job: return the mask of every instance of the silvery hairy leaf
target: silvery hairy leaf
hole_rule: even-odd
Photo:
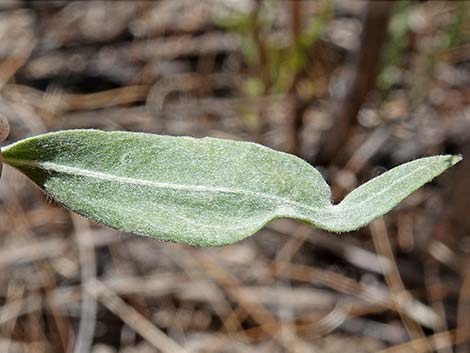
[[[130,132],[107,132],[95,130],[66,130],[24,139],[2,149],[4,161],[26,175],[56,201],[79,214],[118,230],[149,236],[161,240],[203,246],[213,246],[233,243],[253,234],[273,219],[284,217],[296,219],[314,227],[334,232],[345,232],[355,230],[388,212],[411,193],[459,161],[461,156],[445,155],[417,159],[386,172],[355,189],[337,205],[332,205],[330,187],[316,169],[298,157],[273,150],[258,144],[211,138],[174,137]]]

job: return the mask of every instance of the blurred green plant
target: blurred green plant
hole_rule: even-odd
[[[437,62],[446,60],[447,56],[442,54],[449,50],[468,43],[470,39],[468,27],[470,22],[470,1],[459,1],[443,3],[423,3],[412,0],[401,0],[395,2],[392,16],[389,26],[389,39],[384,50],[382,71],[378,78],[377,85],[384,99],[392,87],[402,81],[404,73],[408,71],[407,77],[415,77],[409,81],[411,94],[410,95],[411,100],[416,106],[428,93],[428,82],[433,76],[434,69]],[[443,13],[444,20],[433,23],[426,22],[425,26],[431,28],[424,33],[417,33],[416,22],[424,21],[420,13],[424,6],[440,6],[439,16]],[[415,60],[412,66],[409,56],[410,49],[414,50]]]
[[[267,0],[257,2],[257,6],[251,12],[237,12],[226,18],[219,19],[218,23],[220,27],[239,35],[242,55],[247,66],[247,73],[241,89],[243,94],[248,97],[260,97],[266,95],[277,95],[282,96],[292,92],[302,91],[303,95],[314,96],[316,88],[310,76],[300,82],[297,78],[305,68],[312,48],[324,32],[333,15],[333,4],[331,0],[323,0],[319,2],[318,14],[303,27],[301,19],[301,2],[290,2],[291,40],[285,40],[271,35],[274,31],[274,13],[277,2]],[[247,106],[242,114],[247,125],[255,128],[260,125],[258,113]]]
[[[470,1],[454,1],[453,4],[454,8],[452,12],[452,20],[443,27],[443,32],[446,37],[442,47],[446,48],[453,48],[457,47],[461,45],[468,44],[470,40]]]
[[[293,39],[287,43],[273,37],[269,34],[273,31],[274,11],[275,1],[261,1],[252,12],[238,12],[218,22],[220,26],[239,35],[241,43],[241,51],[248,68],[248,75],[244,87],[244,92],[249,96],[258,96],[271,93],[275,94],[286,93],[291,89],[295,76],[304,69],[309,55],[309,51],[324,32],[333,15],[333,5],[331,0],[321,0],[318,15],[309,22],[304,28],[300,28],[298,32],[293,28]],[[295,16],[295,10],[291,8],[291,17]],[[294,23],[295,19],[290,20]]]
[[[410,15],[413,9],[412,1],[406,0],[398,1],[394,4],[392,16],[389,25],[389,39],[384,49],[383,58],[383,68],[377,80],[377,86],[382,92],[386,92],[390,88],[399,81],[405,52],[410,44],[410,32],[409,23]]]

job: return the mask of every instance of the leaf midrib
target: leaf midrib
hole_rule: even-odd
[[[292,200],[265,193],[234,188],[211,186],[178,184],[131,178],[97,171],[79,168],[51,162],[45,162],[30,160],[9,159],[5,158],[5,162],[13,165],[22,165],[72,175],[76,175],[114,182],[146,186],[150,186],[162,189],[170,189],[196,192],[223,193],[250,196],[270,200],[274,202],[279,206],[291,205],[317,214],[337,214],[344,211],[357,210],[367,203],[387,192],[403,180],[408,178],[412,175],[417,174],[423,170],[431,166],[425,165],[417,168],[395,180],[379,192],[374,194],[370,197],[360,201],[357,204],[345,207],[340,203],[336,205],[331,204],[321,208],[309,206]]]
[[[161,189],[167,189],[187,191],[197,192],[220,193],[243,195],[266,199],[273,201],[280,206],[285,206],[286,203],[302,209],[307,209],[314,212],[319,212],[324,210],[322,209],[313,207],[288,199],[265,193],[235,188],[186,184],[179,184],[162,182],[121,176],[92,170],[79,168],[51,162],[43,162],[31,160],[7,159],[5,157],[4,161],[12,165],[25,166],[62,173],[70,175],[75,175],[113,182],[154,187]]]

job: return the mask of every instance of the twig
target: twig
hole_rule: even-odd
[[[448,331],[448,327],[447,323],[445,306],[443,300],[443,294],[436,290],[435,288],[442,285],[440,281],[438,264],[431,259],[425,263],[424,268],[424,278],[430,304],[434,311],[438,314],[441,319],[442,325],[438,331]],[[447,338],[443,335],[442,339],[445,343],[436,348],[437,353],[452,353],[452,339],[449,334]]]
[[[116,315],[124,322],[133,329],[155,347],[165,353],[186,353],[186,350],[185,350],[151,322],[126,303],[108,287],[98,280],[86,284],[86,291],[95,298],[100,300],[103,305]]]
[[[391,9],[393,1],[369,1],[367,7],[361,38],[361,46],[355,59],[354,76],[348,89],[346,94],[341,101],[336,103],[337,108],[333,115],[335,122],[332,129],[324,136],[321,150],[316,161],[321,164],[328,162],[336,155],[347,140],[348,134],[352,126],[361,107],[366,99],[368,94],[374,87],[380,68],[380,58],[384,41],[386,37]]]
[[[443,348],[445,345],[452,344],[455,339],[455,331],[445,331],[426,337],[417,339],[398,345],[380,351],[377,353],[397,353],[420,352],[424,347],[428,347],[430,346]],[[453,339],[450,341],[447,339],[449,336]]]
[[[96,277],[96,261],[93,242],[86,240],[91,236],[89,228],[85,220],[72,213],[72,218],[75,229],[75,239],[78,246],[79,254],[79,258],[81,269],[82,295],[81,314],[78,334],[73,353],[87,353],[91,351],[96,323],[97,307],[97,303],[96,299],[88,294],[85,288],[85,284],[93,281]]]
[[[41,310],[42,306],[42,300],[41,296],[37,295],[32,295],[27,297],[10,301],[1,307],[0,308],[0,326],[8,323],[15,320],[19,317],[23,315],[32,313]]]
[[[269,310],[268,310],[256,300],[254,296],[247,296],[247,293],[241,291],[237,279],[230,274],[206,255],[202,253],[197,253],[197,260],[212,278],[227,290],[228,294],[238,302],[242,308],[250,314],[250,316],[260,324],[263,331],[269,335],[278,343],[285,348],[287,352],[298,352],[295,335],[290,335],[287,337],[279,334],[281,326],[278,321]]]
[[[383,274],[385,270],[388,270],[388,259],[357,245],[352,244],[345,238],[334,237],[319,230],[315,230],[309,227],[302,225],[298,225],[295,231],[291,232],[283,227],[281,223],[275,223],[267,225],[268,230],[281,234],[289,236],[289,240],[283,248],[278,253],[276,259],[278,272],[282,271],[281,262],[288,264],[290,260],[300,248],[304,242],[311,244],[316,247],[328,250],[340,258],[357,267],[374,273]]]
[[[462,284],[459,297],[457,326],[456,333],[459,344],[456,351],[458,353],[470,353],[470,266],[470,262],[467,258],[464,262],[466,266],[464,267]]]
[[[368,288],[352,279],[330,270],[325,270],[308,266],[293,264],[284,264],[285,269],[284,271],[285,275],[292,279],[299,281],[318,283],[342,293],[352,295],[372,304],[398,312],[406,315],[425,327],[434,328],[438,325],[439,318],[431,309],[420,302],[408,297],[397,298],[392,295],[384,288]]]
[[[67,247],[67,241],[60,239],[54,238],[52,239],[45,239],[40,242],[34,242],[29,244],[10,248],[6,248],[0,251],[0,269],[15,264],[15,265],[33,262],[52,258],[63,255]]]
[[[386,283],[390,289],[391,294],[397,302],[407,302],[412,303],[411,295],[406,290],[401,278],[394,256],[392,247],[389,240],[388,234],[384,220],[381,218],[372,223],[370,226],[372,237],[378,254],[384,256],[389,259],[390,265],[389,270],[384,273]],[[409,315],[404,315],[401,311],[400,314],[401,318],[411,337],[417,339],[425,337],[423,330],[415,321],[410,319]],[[432,347],[428,346],[429,347],[424,346],[422,352],[432,352]]]

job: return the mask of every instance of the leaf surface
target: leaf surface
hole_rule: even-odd
[[[389,211],[415,190],[460,160],[459,156],[438,156],[423,158],[399,166],[373,179],[354,190],[338,205],[332,205],[330,188],[317,170],[301,159],[254,143],[208,138],[175,137],[131,132],[107,132],[96,130],[66,130],[25,139],[1,149],[5,162],[20,170],[54,199],[70,209],[97,222],[119,230],[150,236],[162,240],[202,246],[209,246],[229,244],[250,236],[273,219],[283,217],[293,218],[319,228],[334,232],[343,232],[355,230]]]

